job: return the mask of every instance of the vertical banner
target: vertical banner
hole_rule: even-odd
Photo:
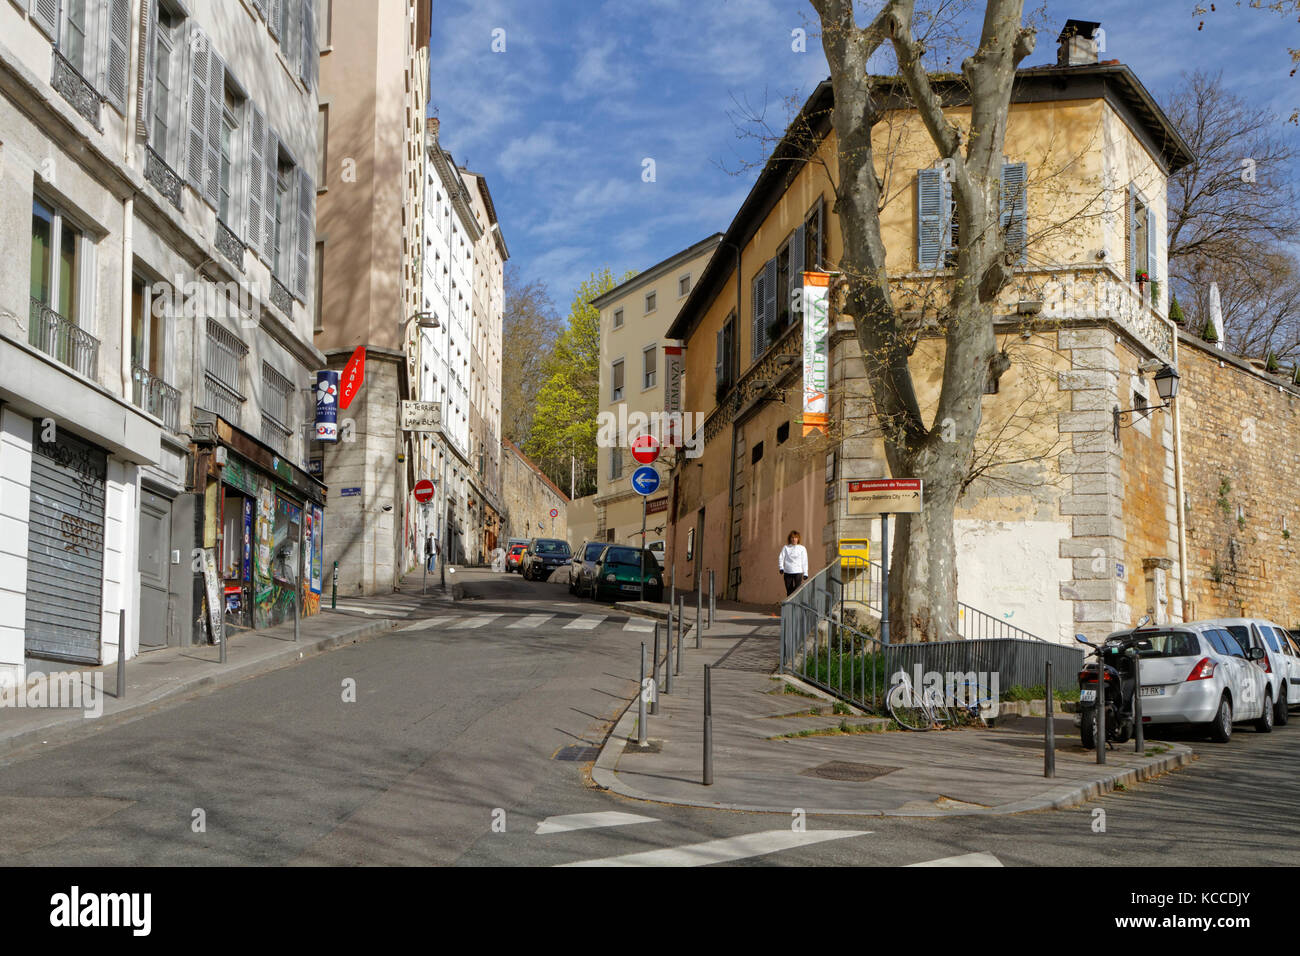
[[[828,295],[830,276],[822,272],[803,272],[803,426],[802,433],[806,435],[816,430],[827,431],[828,346]]]
[[[342,371],[340,385],[339,408],[347,409],[364,382],[365,346],[359,346],[352,355]]]
[[[658,436],[665,447],[681,448],[684,443],[682,419],[683,400],[684,350],[681,346],[664,346],[665,361],[665,397],[666,427],[663,435]]]
[[[338,442],[339,372],[334,370],[321,370],[316,372],[316,389],[315,436],[317,441],[328,442]]]

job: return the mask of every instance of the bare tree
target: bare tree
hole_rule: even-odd
[[[522,447],[530,432],[537,396],[547,377],[545,365],[561,329],[561,323],[544,281],[536,279],[524,283],[517,265],[507,264],[504,282],[505,294],[502,345],[502,435]]]
[[[1010,98],[1018,64],[1034,49],[1035,32],[1022,24],[1023,0],[987,0],[978,46],[961,64],[962,95],[969,106],[969,126],[963,130],[945,112],[945,89],[933,80],[922,61],[925,50],[913,33],[914,0],[890,0],[866,26],[857,24],[852,0],[811,0],[822,26],[822,43],[831,70],[834,104],[831,120],[837,139],[836,209],[844,242],[840,268],[846,279],[842,312],[853,319],[892,474],[924,479],[927,505],[922,514],[900,516],[893,551],[894,567],[889,596],[891,618],[905,639],[938,640],[957,638],[957,579],[953,512],[973,464],[984,390],[1006,370],[1006,357],[996,348],[993,305],[1011,277],[1014,264],[1000,220],[1000,176]],[[867,67],[872,56],[886,44],[892,46],[905,91],[949,174],[961,227],[947,308],[934,329],[944,338],[943,377],[933,423],[924,421],[908,361],[916,338],[893,298],[880,222],[882,183],[877,177],[872,131],[897,104],[900,84],[874,77]]]

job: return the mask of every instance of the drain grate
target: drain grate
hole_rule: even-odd
[[[562,748],[553,756],[555,760],[578,762],[587,762],[596,760],[601,748],[592,746],[571,745]]]
[[[838,781],[865,782],[898,770],[899,767],[876,766],[846,761],[831,761],[802,771],[801,775],[809,776]]]

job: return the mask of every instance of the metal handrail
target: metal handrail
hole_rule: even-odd
[[[168,430],[174,433],[178,430],[179,422],[180,391],[142,366],[133,363],[132,369],[133,391],[133,402],[136,406],[161,419]]]
[[[30,300],[29,343],[75,371],[93,380],[97,377],[97,361],[100,344],[99,340],[82,329],[73,321],[65,317],[45,303],[34,297]]]

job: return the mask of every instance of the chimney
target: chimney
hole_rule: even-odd
[[[1096,65],[1099,61],[1102,33],[1099,22],[1068,19],[1058,39],[1058,66]]]

